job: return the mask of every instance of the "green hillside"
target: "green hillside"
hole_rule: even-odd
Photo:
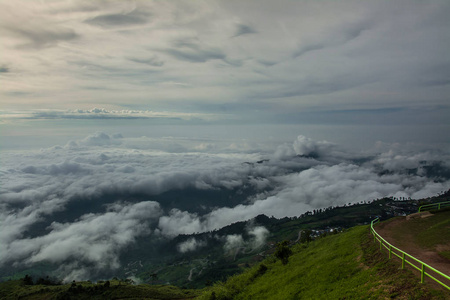
[[[431,213],[425,211],[426,217],[416,217],[408,220],[404,217],[394,218],[380,224],[380,228],[390,227],[390,234],[395,241],[397,246],[405,251],[412,246],[416,248],[420,248],[423,251],[433,251],[450,260],[450,209],[432,211]],[[395,226],[390,225],[395,223]]]
[[[0,299],[11,300],[16,299],[45,300],[94,299],[154,299],[191,299],[200,294],[200,290],[186,290],[171,286],[155,286],[143,284],[139,285],[133,285],[128,282],[113,280],[105,282],[94,283],[86,282],[78,282],[70,284],[60,285],[28,285],[24,284],[23,280],[12,280],[0,284]]]
[[[231,276],[225,283],[217,283],[206,290],[187,290],[171,286],[133,285],[128,282],[113,280],[99,283],[79,282],[63,285],[26,285],[22,279],[0,283],[0,299],[194,299],[262,299],[387,299],[391,298],[404,299],[448,299],[450,295],[446,292],[432,289],[429,284],[420,284],[417,275],[405,270],[399,270],[399,261],[388,261],[385,253],[381,253],[369,232],[368,226],[358,226],[344,232],[320,238],[307,244],[297,244],[291,247],[293,253],[286,264],[271,256],[240,275]]]
[[[294,241],[298,239],[300,230],[314,230],[314,236],[320,235],[331,230],[338,230],[368,223],[377,216],[386,219],[398,215],[410,214],[417,211],[419,200],[398,201],[388,198],[384,198],[366,203],[357,203],[340,207],[332,207],[306,212],[300,216],[278,219],[264,215],[260,215],[248,221],[237,222],[213,231],[179,236],[172,238],[153,238],[146,236],[138,237],[135,243],[129,246],[126,251],[120,255],[121,267],[113,272],[101,273],[87,279],[94,281],[112,277],[123,278],[133,277],[144,283],[157,284],[168,284],[193,289],[203,288],[214,282],[226,280],[229,276],[241,273],[245,266],[251,266],[273,251],[273,245],[283,240],[289,240]],[[61,265],[45,261],[37,264],[15,266],[11,263],[0,268],[0,281],[12,280],[22,278],[27,274],[35,278],[50,276],[59,276],[57,270]],[[228,235],[241,235],[244,241],[250,241],[253,237],[247,230],[257,226],[264,226],[269,232],[266,242],[255,248],[248,242],[244,251],[224,251],[225,240]],[[184,253],[178,252],[178,246],[192,238],[207,246]],[[156,274],[157,278],[152,277]]]
[[[412,299],[447,299],[448,293],[434,290],[427,284],[419,284],[419,279],[409,271],[398,269],[398,262],[388,261],[385,254],[380,252],[369,233],[368,226],[359,226],[340,234],[325,237],[307,244],[300,244],[292,247],[294,254],[289,258],[289,262],[284,266],[280,260],[270,258],[242,274],[231,277],[227,282],[217,284],[202,295],[199,299],[382,299],[387,298]]]
[[[292,252],[286,264],[271,254],[277,249],[267,244],[256,253],[247,253],[232,260],[232,256],[219,260],[211,266],[207,265],[202,275],[197,274],[198,282],[205,281],[216,282],[213,286],[205,289],[187,289],[162,284],[161,277],[168,276],[179,277],[190,270],[195,270],[197,260],[199,265],[211,263],[212,257],[221,257],[220,246],[203,248],[197,254],[191,253],[189,260],[181,257],[183,264],[174,264],[172,268],[149,274],[151,284],[133,285],[131,281],[114,279],[107,282],[92,283],[88,281],[59,285],[48,278],[39,278],[33,274],[34,282],[25,280],[10,280],[0,283],[0,299],[213,299],[386,299],[390,298],[405,299],[450,299],[450,292],[442,290],[434,290],[428,283],[420,285],[418,276],[410,271],[399,269],[400,262],[396,260],[388,261],[386,252],[380,252],[378,244],[374,242],[367,225],[353,227],[337,234],[326,231],[311,242],[301,244],[293,242],[300,230],[325,228],[351,222],[360,223],[368,219],[368,215],[380,214],[386,217],[416,208],[410,202],[401,202],[405,207],[388,199],[382,199],[373,203],[326,210],[304,215],[300,218],[285,218],[280,220],[259,215],[252,224],[264,226],[272,232],[269,239],[273,241],[290,240],[294,245],[289,248]],[[396,217],[378,224],[376,229],[381,231],[384,227],[394,240],[400,241],[399,248],[406,247],[402,242],[416,243],[425,250],[433,250],[443,257],[447,256],[447,248],[442,246],[450,241],[450,211],[435,211],[432,217],[411,219],[405,223],[407,217]],[[238,222],[215,232],[222,235],[245,231],[246,222]],[[181,236],[174,239],[171,249],[182,240],[191,236]],[[261,263],[251,259],[257,254],[261,258],[267,256]],[[229,276],[242,268],[247,271],[239,275]],[[209,233],[192,235],[198,238]],[[223,278],[224,282],[219,282],[217,278]],[[167,275],[168,270],[174,274]]]

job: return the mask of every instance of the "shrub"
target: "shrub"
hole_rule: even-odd
[[[293,255],[292,254],[292,250],[289,248],[288,243],[290,242],[286,241],[284,241],[277,244],[277,248],[274,254],[278,259],[280,259],[284,266],[285,265],[287,264],[289,260],[289,256]]]
[[[267,270],[268,269],[266,265],[262,264],[260,264],[257,272],[258,275],[263,275]]]

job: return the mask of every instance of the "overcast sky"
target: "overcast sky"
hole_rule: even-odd
[[[3,125],[25,119],[56,120],[101,119],[106,120],[134,118],[196,122],[290,124],[354,124],[374,125],[385,124],[448,127],[450,84],[450,5],[448,1],[151,1],[14,1],[0,0],[0,107]]]
[[[450,114],[450,1],[295,1],[277,0],[231,1],[72,1],[54,0],[40,1],[0,0],[0,228],[0,268],[11,261],[26,264],[47,261],[61,263],[72,257],[97,269],[120,268],[118,254],[143,235],[167,236],[211,230],[264,213],[278,217],[299,215],[309,210],[389,196],[420,198],[434,195],[449,189]],[[207,197],[201,199],[204,210],[196,210],[183,202],[168,208],[158,201],[160,195],[170,191],[182,193],[186,189],[229,192],[243,188],[255,190],[245,201],[216,204]],[[63,278],[89,278],[89,272],[76,265],[61,264]],[[206,245],[191,238],[177,247],[181,253]],[[67,220],[60,215],[70,214],[78,199],[89,199],[81,212]],[[26,233],[40,224],[44,231],[32,234]],[[254,238],[268,234],[261,228]]]

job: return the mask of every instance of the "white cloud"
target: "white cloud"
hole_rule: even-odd
[[[82,276],[94,270],[83,270],[83,265],[91,263],[95,270],[119,267],[118,253],[138,237],[147,234],[155,234],[167,237],[214,230],[238,221],[248,220],[260,214],[278,217],[297,216],[309,210],[339,205],[388,196],[420,198],[431,196],[448,189],[450,182],[448,176],[448,154],[439,150],[416,151],[407,146],[393,146],[378,154],[367,155],[344,153],[335,145],[324,141],[318,142],[300,135],[292,145],[284,145],[280,155],[280,148],[273,154],[231,152],[225,147],[202,147],[213,142],[207,139],[189,140],[169,138],[131,138],[99,132],[73,142],[66,147],[53,147],[37,151],[3,152],[0,170],[0,220],[2,227],[0,234],[0,262],[33,263],[47,261],[61,263],[61,274]],[[189,193],[189,189],[198,192],[228,193],[243,198],[243,202],[215,202],[208,197],[195,199],[195,207],[183,202],[183,196],[174,196],[172,204],[160,200],[160,194],[167,192]],[[263,244],[269,232],[264,228],[248,228],[247,241],[241,236],[226,237],[226,249],[239,247],[256,248]],[[178,251],[185,252],[204,246],[202,240],[188,240],[178,245]],[[66,214],[70,205],[80,205],[80,213],[63,221],[54,219]],[[71,268],[64,264],[67,258],[79,259],[80,264]],[[299,154],[319,154],[315,158],[299,156]]]
[[[269,232],[265,227],[261,226],[257,226],[247,231],[253,237],[250,242],[251,247],[252,249],[256,249],[264,245],[269,234]]]
[[[2,118],[13,120],[15,119],[26,120],[125,120],[148,119],[176,119],[185,121],[200,120],[205,121],[229,119],[232,117],[224,114],[199,113],[179,112],[161,111],[139,110],[110,110],[103,108],[95,108],[89,109],[71,109],[67,110],[49,109],[21,110],[16,110],[12,111],[6,110],[0,111]]]
[[[234,235],[227,235],[226,237],[226,241],[224,246],[224,250],[227,251],[231,251],[241,247],[244,245],[244,240],[242,236],[243,235],[236,234],[232,234]]]
[[[24,264],[28,264],[45,261],[56,263],[61,263],[70,258],[75,259],[82,263],[93,263],[97,269],[115,269],[119,267],[118,255],[121,249],[134,241],[137,236],[150,233],[149,222],[158,218],[161,213],[158,202],[145,201],[132,205],[126,205],[122,207],[116,207],[116,210],[107,212],[103,214],[89,214],[83,215],[73,223],[61,223],[53,222],[49,227],[49,233],[43,236],[10,240],[3,238],[2,246],[3,250],[0,259],[2,263],[9,260],[19,260]],[[6,228],[10,225],[5,219]]]
[[[200,241],[195,238],[191,238],[177,245],[177,250],[181,253],[191,252],[196,250],[199,248],[204,247],[208,244],[204,241]]]
[[[297,155],[321,155],[321,154],[330,152],[330,149],[334,146],[333,144],[326,141],[318,141],[318,142],[304,136],[301,135],[300,134],[294,142],[293,146],[294,150]]]
[[[247,251],[252,251],[259,248],[264,245],[269,234],[269,231],[265,227],[261,226],[252,227],[246,228],[246,233],[251,237],[246,240],[244,238],[241,234],[234,234],[225,236],[224,250],[227,252],[232,251],[236,251],[236,254],[238,249],[243,248]]]
[[[175,236],[179,234],[190,234],[198,232],[206,231],[200,220],[198,215],[187,212],[174,208],[170,212],[168,216],[162,216],[159,220],[158,227],[163,235],[171,236]]]

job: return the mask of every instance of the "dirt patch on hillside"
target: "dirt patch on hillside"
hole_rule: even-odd
[[[379,245],[374,244],[373,237],[370,233],[362,240],[361,247],[363,251],[362,257],[362,261],[368,268],[375,268],[379,277],[379,284],[371,289],[370,291],[376,293],[382,290],[384,294],[389,296],[384,296],[378,295],[378,299],[388,299],[392,298],[399,299],[421,299],[425,300],[432,299],[445,299],[444,297],[440,298],[438,296],[434,297],[431,292],[430,288],[444,292],[448,291],[438,284],[431,283],[427,284],[418,284],[419,280],[417,275],[410,272],[405,272],[399,268],[399,260],[387,260],[386,252],[379,252]],[[375,299],[375,297],[366,297],[368,298]]]
[[[422,261],[447,275],[450,275],[450,260],[439,255],[438,252],[443,251],[440,249],[446,249],[450,248],[450,241],[443,241],[444,243],[435,249],[426,249],[417,244],[415,237],[413,232],[402,231],[402,236],[399,236],[396,229],[400,226],[407,226],[407,222],[411,222],[405,217],[399,217],[386,222],[381,223],[375,226],[376,232],[382,236],[387,241],[394,246]]]

